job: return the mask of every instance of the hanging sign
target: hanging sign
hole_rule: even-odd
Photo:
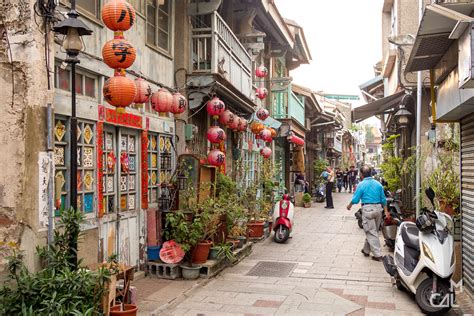
[[[116,125],[120,125],[133,128],[142,128],[142,117],[140,116],[129,113],[118,113],[114,110],[113,109],[105,108],[105,121]]]

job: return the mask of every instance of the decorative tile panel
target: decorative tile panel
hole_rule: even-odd
[[[87,144],[91,144],[91,142],[93,138],[93,131],[90,125],[88,124],[86,124],[84,128],[84,140]]]
[[[129,177],[128,184],[128,188],[130,191],[134,191],[135,189],[135,175],[130,175]]]
[[[152,171],[151,178],[151,185],[153,185],[153,186],[157,184],[157,175],[155,171]]]
[[[156,136],[152,136],[151,140],[150,144],[151,142],[151,148],[152,150],[156,150],[157,146],[157,141]]]
[[[120,198],[120,209],[122,210],[126,210],[127,208],[127,197],[126,195],[122,195]]]
[[[130,155],[129,158],[129,168],[130,172],[135,172],[136,170],[136,156],[132,155]]]
[[[65,162],[65,147],[61,146],[55,146],[54,149],[54,161],[55,165],[64,166]]]
[[[84,212],[87,213],[91,213],[93,210],[93,193],[89,193],[84,195]]]
[[[128,143],[128,151],[131,152],[135,152],[135,137],[131,136],[130,138],[129,136]]]
[[[88,191],[92,191],[93,189],[93,185],[94,179],[91,171],[86,171],[84,177],[83,181],[84,183],[84,189]]]
[[[92,147],[84,147],[83,151],[83,167],[86,168],[92,168],[93,166],[93,151],[94,151]]]
[[[129,195],[128,198],[128,209],[130,210],[134,210],[135,208],[135,195]]]
[[[156,168],[157,166],[157,155],[155,154],[151,154],[151,164],[150,164],[152,168]]]
[[[114,208],[114,198],[113,196],[109,196],[108,199],[107,208],[108,206],[108,213],[113,213],[115,211]]]
[[[127,191],[127,176],[121,176],[120,187],[120,191],[123,192]]]
[[[120,144],[120,150],[123,151],[127,151],[127,137],[126,135],[122,135],[121,137]]]
[[[77,150],[77,164],[80,168],[82,166],[81,161],[82,163],[82,152],[81,147],[78,147]]]
[[[107,152],[108,151],[113,150],[113,135],[109,133],[107,133],[106,136],[106,141],[105,143]]]
[[[54,130],[55,136],[57,141],[61,142],[66,132],[66,128],[64,124],[59,120],[56,123]]]

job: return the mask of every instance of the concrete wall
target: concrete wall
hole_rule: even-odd
[[[45,135],[46,109],[47,103],[52,101],[52,90],[48,91],[45,61],[45,47],[44,36],[37,27],[34,20],[33,0],[7,0],[3,2],[2,14],[5,25],[0,25],[0,30],[6,32],[6,38],[10,44],[12,63],[9,57],[10,52],[3,44],[0,50],[0,94],[3,102],[0,106],[0,136],[1,142],[0,160],[2,164],[0,175],[0,241],[12,241],[20,244],[20,248],[25,251],[25,262],[31,267],[34,263],[33,248],[31,243],[36,244],[40,243],[39,237],[36,233],[38,229],[38,152],[45,151]],[[5,253],[0,250],[0,274],[3,270],[5,261],[4,257]]]

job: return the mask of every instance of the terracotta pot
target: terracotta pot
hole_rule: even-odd
[[[454,209],[452,205],[447,203],[445,200],[439,200],[439,205],[441,210],[452,217],[454,214]]]
[[[238,248],[239,244],[239,240],[231,239],[232,240],[228,240],[227,242],[232,244],[232,249],[234,250]]]
[[[124,304],[124,310],[121,311],[121,305],[115,305],[111,307],[110,314],[111,316],[115,315],[130,316],[137,315],[138,308],[136,305],[132,304]]]
[[[254,238],[258,238],[263,236],[264,232],[264,221],[259,221],[255,222],[251,222],[247,223],[248,231],[248,236]]]
[[[306,208],[310,208],[311,206],[311,202],[304,202],[304,207]]]
[[[206,262],[209,255],[209,252],[212,245],[212,242],[206,241],[205,242],[201,242],[196,245],[193,249],[192,254],[192,263],[201,264]]]

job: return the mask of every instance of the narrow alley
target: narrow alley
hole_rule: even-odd
[[[204,285],[189,292],[189,297],[183,300],[178,300],[174,306],[163,306],[151,313],[155,315],[318,315],[418,315],[420,312],[414,300],[407,294],[392,287],[388,276],[381,262],[377,262],[363,256],[360,252],[364,239],[364,233],[357,225],[354,216],[355,206],[351,212],[345,209],[351,195],[344,193],[334,194],[335,210],[325,209],[323,204],[314,202],[312,208],[296,208],[294,236],[285,244],[277,244],[270,238],[254,246],[252,254],[234,267],[226,269],[218,276]]]

